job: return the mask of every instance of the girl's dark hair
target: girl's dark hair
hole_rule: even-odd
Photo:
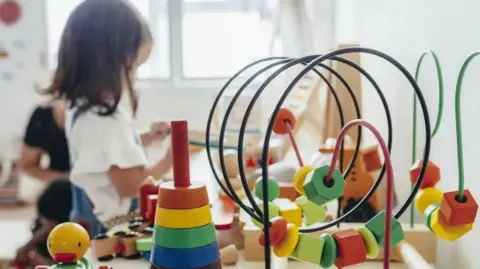
[[[126,0],[85,0],[73,11],[68,20],[61,38],[58,56],[58,63],[51,86],[46,89],[46,93],[51,94],[57,98],[64,98],[70,102],[71,107],[76,106],[84,111],[94,107],[99,109],[98,114],[103,115],[110,115],[115,112],[122,96],[122,79],[126,80],[128,87],[128,91],[134,113],[137,107],[137,98],[129,75],[141,45],[152,41],[152,36],[149,28],[137,10]]]

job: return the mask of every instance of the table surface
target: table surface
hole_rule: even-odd
[[[0,209],[0,239],[0,261],[11,260],[15,254],[15,250],[30,238],[30,225],[35,213],[33,207],[26,207],[19,209]],[[218,198],[218,187],[213,178],[208,162],[207,157],[205,152],[200,152],[191,157],[190,163],[191,167],[191,179],[197,181],[202,181],[207,185],[207,189],[210,199],[214,201]],[[116,259],[106,264],[111,265],[115,269],[147,268],[148,261],[142,260],[132,260]],[[242,252],[240,252],[240,259],[236,266],[225,266],[222,268],[243,268],[256,269],[265,268],[264,262],[247,262],[242,259]],[[294,261],[290,261],[288,268],[305,269],[313,268],[318,269],[317,265]],[[361,269],[373,268],[383,268],[382,262],[367,262],[351,268]],[[404,264],[392,263],[391,269],[403,269],[408,268]]]

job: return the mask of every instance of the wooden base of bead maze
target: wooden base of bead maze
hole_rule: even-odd
[[[408,225],[403,226],[406,242],[408,242],[425,261],[429,263],[432,263],[436,262],[437,243],[437,239],[435,236],[425,225],[417,224],[412,228]],[[264,254],[263,247],[258,242],[258,238],[262,230],[254,226],[246,226],[243,228],[244,242],[244,256],[246,261],[264,261]],[[321,231],[313,233],[311,234],[320,236],[324,232],[332,233],[339,230],[356,227],[362,225],[359,223],[343,223],[340,228],[334,227]],[[403,262],[403,261],[400,249],[396,248],[392,254],[392,261]],[[383,260],[383,251],[380,251],[379,255],[373,260]]]

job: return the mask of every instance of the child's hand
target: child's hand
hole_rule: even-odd
[[[170,125],[168,122],[163,121],[163,122],[153,122],[150,128],[150,132],[154,139],[157,140],[164,140],[170,133]]]

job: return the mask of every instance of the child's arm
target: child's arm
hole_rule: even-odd
[[[164,158],[154,165],[150,167],[139,166],[131,168],[123,169],[117,166],[112,166],[108,173],[110,179],[112,183],[115,187],[121,197],[136,197],[139,188],[146,177],[151,176],[157,179],[161,177],[167,173],[171,168],[173,164],[171,148],[169,148]]]
[[[42,153],[42,150],[38,148],[34,148],[27,145],[23,145],[20,161],[20,165],[21,171],[30,176],[39,180],[48,182],[52,180],[64,177],[68,177],[68,173],[63,173],[56,171],[48,169],[42,168],[40,165]]]
[[[150,126],[150,130],[140,135],[143,147],[147,147],[153,142],[157,140],[161,141],[162,140],[170,133],[170,126],[168,122],[164,122],[160,121],[162,122],[155,122]]]

